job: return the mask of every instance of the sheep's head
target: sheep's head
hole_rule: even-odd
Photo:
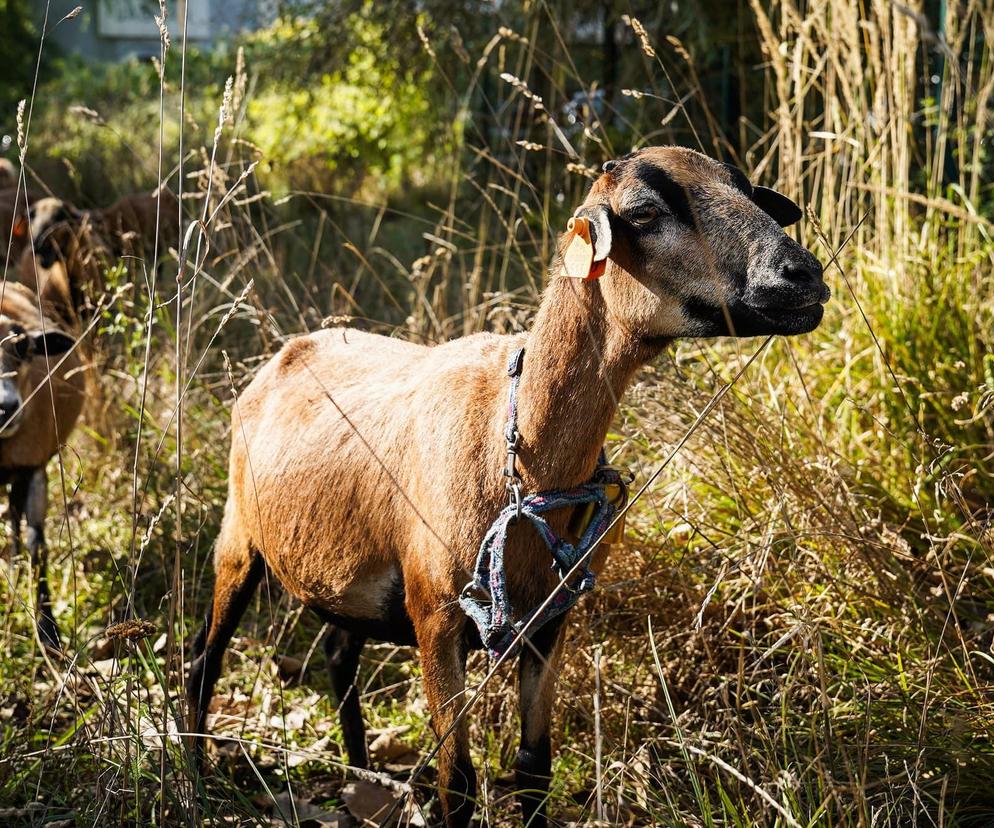
[[[42,198],[31,205],[19,231],[28,235],[39,263],[46,268],[52,267],[57,260],[66,256],[72,244],[76,241],[80,227],[86,216],[69,203],[57,198]]]
[[[24,402],[32,392],[30,369],[32,360],[46,357],[55,358],[69,351],[75,344],[74,338],[57,329],[37,330],[28,330],[21,324],[4,315],[0,315],[0,439],[12,437],[21,426],[24,412]]]
[[[801,334],[812,330],[820,323],[830,292],[823,280],[822,267],[814,255],[789,237],[782,228],[800,220],[801,210],[789,199],[773,190],[752,186],[742,171],[696,152],[678,147],[647,148],[608,164],[576,216],[589,218],[594,260],[606,262],[605,277],[598,282],[612,317],[642,338]]]

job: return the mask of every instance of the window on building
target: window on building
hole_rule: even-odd
[[[159,32],[155,20],[160,8],[158,0],[97,0],[97,32],[101,37],[138,39],[145,38],[159,40]],[[210,23],[209,0],[174,0],[168,3],[169,14],[168,27],[173,39],[178,40],[182,32],[183,20],[187,22],[187,34],[190,39],[206,39],[210,37]]]

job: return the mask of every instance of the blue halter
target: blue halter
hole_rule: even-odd
[[[524,347],[512,353],[508,368],[510,379],[508,422],[505,432],[508,454],[508,466],[504,473],[509,479],[510,502],[499,514],[483,539],[476,562],[473,580],[466,585],[459,599],[460,606],[477,626],[483,643],[492,658],[498,659],[507,652],[516,636],[528,625],[530,634],[574,606],[582,594],[594,589],[595,577],[588,564],[592,548],[627,501],[627,488],[619,473],[608,465],[602,448],[599,466],[590,481],[570,489],[559,489],[521,496],[520,479],[515,468],[516,454],[520,437],[517,427],[517,390],[523,365]],[[551,552],[553,569],[562,580],[579,562],[584,561],[573,584],[564,583],[552,600],[535,618],[537,610],[533,609],[516,621],[507,591],[504,556],[509,526],[521,518],[527,518]],[[547,512],[594,503],[593,516],[575,546],[559,537],[542,516]],[[621,499],[613,503],[608,498],[604,488],[608,484],[620,485]],[[489,602],[474,596],[474,592],[489,596]],[[520,649],[520,642],[511,654]]]

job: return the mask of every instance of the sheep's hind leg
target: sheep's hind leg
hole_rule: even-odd
[[[48,564],[48,554],[44,536],[44,523],[47,506],[47,480],[44,468],[35,468],[18,473],[13,479],[10,489],[10,507],[15,556],[19,551],[22,518],[26,517],[27,529],[26,543],[31,559],[32,572],[36,585],[36,621],[39,637],[43,645],[54,650],[61,650],[59,633],[52,610],[47,574]]]
[[[234,544],[225,542],[225,532],[223,527],[215,555],[215,580],[212,605],[207,614],[204,627],[193,644],[192,661],[187,685],[188,711],[188,729],[191,734],[191,745],[198,766],[203,763],[203,743],[208,707],[221,671],[223,655],[266,568],[262,558],[247,542]]]
[[[324,644],[332,685],[339,704],[339,717],[349,761],[352,766],[368,769],[369,763],[365,729],[360,706],[359,690],[355,683],[361,653],[367,638],[363,635],[333,626],[325,639]]]

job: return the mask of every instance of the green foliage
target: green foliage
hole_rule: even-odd
[[[17,102],[30,95],[37,59],[37,32],[34,24],[31,0],[0,0],[0,132],[11,129],[14,121],[14,113]]]
[[[35,134],[43,137],[32,144],[32,165],[54,190],[86,205],[105,204],[123,194],[149,190],[156,184],[160,115],[160,86],[157,68],[151,61],[127,60],[116,63],[93,63],[72,55],[54,62],[59,74],[39,89],[35,114]],[[227,53],[209,55],[190,50],[187,69],[188,81],[197,94],[187,96],[187,141],[203,143],[217,115],[223,78],[232,71]],[[178,153],[179,135],[178,119],[169,116],[178,111],[180,66],[175,54],[167,58],[162,145],[165,158]]]
[[[186,141],[193,146],[209,143],[225,77],[235,74],[237,46],[244,49],[246,67],[255,89],[238,117],[241,136],[261,149],[267,178],[275,188],[351,192],[370,180],[387,191],[413,179],[424,180],[434,159],[448,150],[448,123],[431,104],[432,72],[423,62],[399,60],[369,5],[347,17],[342,25],[348,47],[338,69],[308,74],[307,84],[299,81],[307,66],[322,61],[329,36],[314,19],[282,18],[268,28],[247,35],[232,47],[205,53],[191,49],[187,58]],[[159,141],[159,78],[155,64],[132,59],[114,64],[97,64],[70,57],[57,61],[58,76],[43,87],[38,97],[38,131],[47,137],[32,158],[35,166],[57,191],[67,191],[84,201],[102,202],[115,195],[151,187],[155,184],[156,149]],[[175,45],[167,55],[163,150],[166,157],[176,156],[179,140],[178,122],[172,115],[179,107],[180,63]],[[105,175],[108,169],[116,170],[112,180]]]
[[[301,187],[342,189],[342,182],[359,183],[367,174],[375,176],[382,186],[397,185],[423,163],[429,153],[429,139],[437,133],[428,93],[431,77],[427,70],[405,67],[392,54],[391,43],[383,37],[383,28],[365,12],[351,15],[346,23],[354,42],[340,69],[308,76],[305,84],[296,78],[269,85],[255,95],[248,108],[249,135],[262,149],[267,163],[286,176],[287,183]],[[284,55],[290,45],[321,43],[319,24],[313,19],[296,18],[281,22],[249,38],[250,55]]]

